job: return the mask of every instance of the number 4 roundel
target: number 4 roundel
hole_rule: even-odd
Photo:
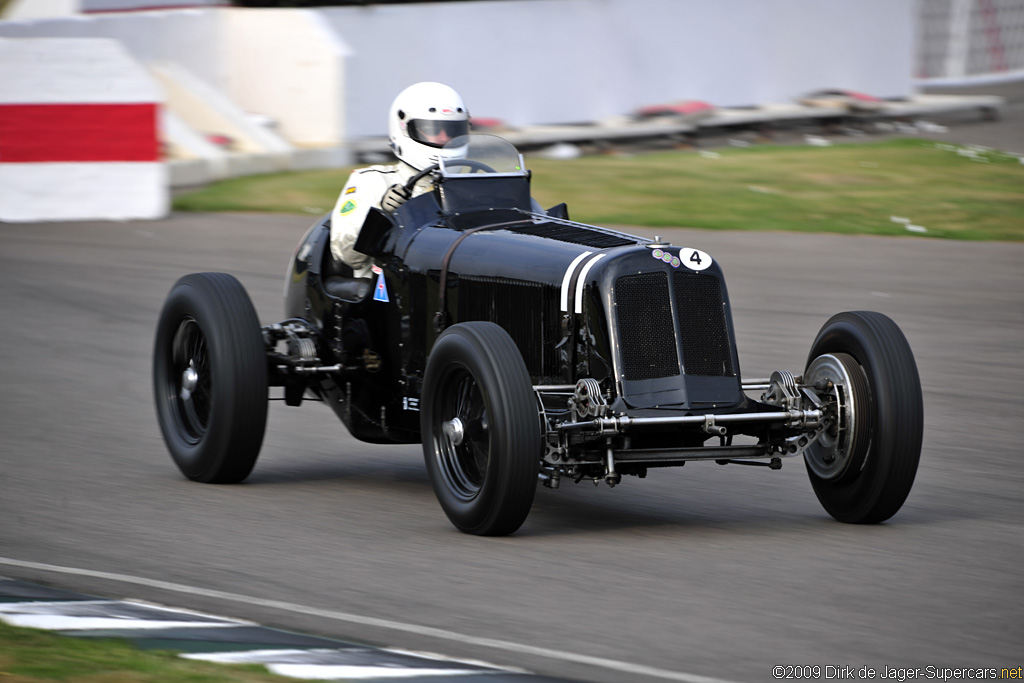
[[[694,271],[701,271],[707,269],[712,264],[712,258],[705,252],[696,249],[688,248],[681,248],[679,256],[682,265]]]

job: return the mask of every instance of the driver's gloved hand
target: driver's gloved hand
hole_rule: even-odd
[[[390,213],[393,212],[406,201],[410,198],[410,194],[402,184],[395,184],[388,188],[381,202],[382,209]]]

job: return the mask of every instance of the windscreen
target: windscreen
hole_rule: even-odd
[[[443,154],[440,160],[442,175],[450,177],[477,174],[503,174],[526,175],[522,157],[516,148],[506,140],[497,136],[489,135],[470,135],[458,137],[443,147],[448,154]]]

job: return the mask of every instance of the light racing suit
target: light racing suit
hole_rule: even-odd
[[[392,165],[377,165],[353,171],[347,181],[331,213],[330,242],[332,255],[352,267],[356,278],[371,278],[371,258],[353,249],[366,217],[371,207],[382,208],[382,201],[388,189],[395,184],[404,185],[419,171],[402,161]],[[432,186],[428,177],[417,183],[410,195],[415,196],[429,190]]]

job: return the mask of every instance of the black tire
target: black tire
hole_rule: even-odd
[[[836,314],[824,325],[814,341],[808,359],[808,370],[828,362],[849,375],[848,395],[856,409],[850,431],[852,442],[845,466],[832,469],[809,449],[804,457],[814,492],[827,512],[840,522],[865,524],[882,522],[893,516],[904,503],[913,485],[919,461],[923,434],[923,402],[919,375],[912,351],[903,333],[891,319],[881,313],[859,311]]]
[[[259,321],[251,300],[240,283],[232,276],[221,273],[198,273],[182,277],[171,289],[160,316],[154,344],[153,379],[157,417],[168,450],[182,473],[191,480],[209,483],[235,483],[246,479],[255,464],[265,432],[268,395],[266,357]]]
[[[541,451],[540,421],[529,373],[511,337],[498,325],[488,322],[469,322],[451,326],[439,337],[428,358],[421,404],[421,428],[426,466],[438,500],[452,524],[465,533],[494,536],[512,534],[527,518],[535,494]]]

